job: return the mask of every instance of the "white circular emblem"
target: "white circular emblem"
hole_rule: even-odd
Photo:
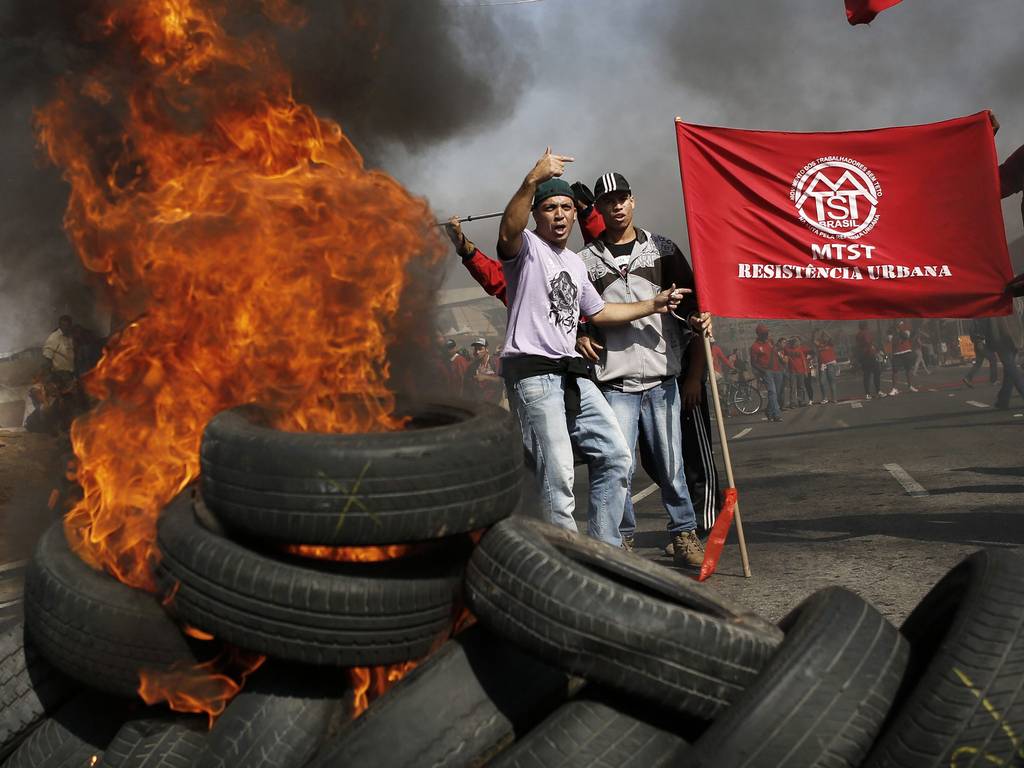
[[[864,165],[850,158],[838,156],[826,156],[808,163],[797,175],[792,184],[790,196],[800,218],[811,229],[822,236],[833,239],[856,239],[868,233],[878,221],[878,203],[882,190],[874,174]]]

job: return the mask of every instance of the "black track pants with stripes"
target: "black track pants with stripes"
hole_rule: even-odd
[[[709,393],[706,383],[702,383],[702,394],[700,406],[692,410],[682,409],[682,446],[687,487],[695,510],[698,534],[704,537],[711,528],[721,507],[721,499],[712,438],[712,428],[709,410]],[[682,377],[678,382],[682,388]]]

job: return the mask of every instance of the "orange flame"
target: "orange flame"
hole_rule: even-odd
[[[267,40],[229,38],[222,25],[225,9],[206,0],[95,0],[93,42],[109,50],[108,62],[60,84],[58,97],[36,114],[37,137],[72,188],[64,226],[84,265],[104,281],[116,318],[133,318],[111,342],[85,386],[100,405],[73,425],[72,438],[83,496],[64,521],[68,538],[83,560],[133,586],[155,591],[151,570],[157,511],[198,475],[200,433],[209,419],[221,409],[255,401],[276,408],[278,429],[345,432],[398,429],[386,358],[410,261],[434,264],[444,255],[428,207],[383,173],[369,171],[338,125],[292,99],[290,81]],[[263,0],[267,15],[302,22],[287,0]]]
[[[356,547],[338,547],[311,545],[286,545],[285,549],[288,553],[308,558],[340,562],[381,562],[398,558],[404,557],[420,549],[419,545],[399,545]]]
[[[419,661],[408,661],[393,665],[369,668],[365,667],[354,667],[349,670],[350,680],[353,686],[352,718],[355,719],[365,712],[371,702],[383,694],[419,664]]]
[[[145,669],[139,671],[140,681],[138,693],[148,706],[163,701],[175,712],[206,713],[211,728],[228,703],[241,689],[247,677],[258,669],[265,662],[266,656],[234,648],[229,648],[211,661],[192,666],[181,664],[176,664],[165,670]]]

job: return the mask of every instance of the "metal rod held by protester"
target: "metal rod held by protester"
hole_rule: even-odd
[[[464,217],[457,217],[461,223],[498,217],[503,215],[504,211],[501,212],[479,215]],[[448,220],[444,221],[439,221],[436,225],[440,227],[448,225]]]

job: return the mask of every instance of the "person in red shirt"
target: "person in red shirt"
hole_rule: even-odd
[[[750,348],[750,358],[751,366],[755,374],[760,377],[768,393],[767,420],[771,422],[782,422],[781,413],[778,399],[783,383],[783,373],[775,347],[769,336],[769,328],[762,323],[755,327],[756,339]]]
[[[830,402],[830,396],[832,402],[838,402],[836,391],[835,382],[839,372],[834,345],[832,339],[826,332],[822,331],[814,342],[817,352],[820,375],[819,384],[822,394],[822,405]]]
[[[909,391],[914,392],[919,391],[913,386],[912,377],[912,370],[914,362],[913,345],[911,330],[905,321],[899,320],[891,329],[889,337],[892,349],[892,388],[889,394],[894,397],[899,391],[896,386],[898,370],[904,371]]]
[[[868,329],[868,321],[860,321],[854,344],[854,354],[863,375],[863,384],[865,395],[865,399],[870,400],[873,396],[880,398],[885,396],[881,389],[881,366],[878,359],[879,351],[875,345],[873,335]]]
[[[797,406],[810,405],[813,401],[813,393],[807,356],[807,348],[800,344],[800,337],[794,336],[789,339],[785,347],[788,370],[790,374],[790,402]]]

